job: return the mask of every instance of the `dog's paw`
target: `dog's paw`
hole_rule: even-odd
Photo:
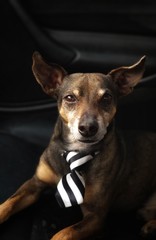
[[[9,201],[7,201],[2,204],[0,204],[0,224],[1,224],[7,220],[10,216],[11,210],[12,212],[12,207],[10,203],[9,205]]]
[[[1,224],[6,221],[9,217],[7,211],[5,211],[3,207],[2,208],[0,204],[0,224]]]
[[[145,239],[156,239],[156,220],[152,220],[148,222],[147,222],[143,227],[141,231],[141,236]]]
[[[75,231],[72,227],[68,227],[60,231],[53,236],[51,240],[77,240],[79,239],[77,235],[78,235],[77,232],[78,231]]]

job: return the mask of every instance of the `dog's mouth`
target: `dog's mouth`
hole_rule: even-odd
[[[102,140],[105,136],[107,132],[107,129],[104,130],[106,131],[102,131],[98,134],[96,134],[96,136],[91,137],[87,137],[81,136],[79,135],[77,139],[77,141],[81,142],[79,143],[92,144],[96,144]]]
[[[101,136],[100,136],[97,138],[98,137],[94,138],[81,138],[77,139],[80,143],[91,144],[96,144],[102,140],[105,136],[105,134],[101,134]]]
[[[94,143],[98,141],[86,139],[84,140],[79,140],[79,142],[86,143]]]

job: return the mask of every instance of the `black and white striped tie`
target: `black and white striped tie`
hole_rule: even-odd
[[[71,172],[63,176],[57,185],[56,198],[58,202],[61,207],[70,207],[76,205],[81,204],[83,201],[85,190],[85,184],[84,180],[82,176],[79,172],[79,168],[89,161],[93,159],[98,153],[99,152],[93,152],[88,154],[74,151],[70,152],[68,152],[65,157],[67,162],[69,163],[70,168]]]

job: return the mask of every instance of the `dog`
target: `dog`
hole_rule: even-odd
[[[133,65],[120,67],[110,71],[107,75],[100,73],[74,73],[68,75],[64,68],[56,64],[49,64],[38,52],[34,52],[32,70],[37,81],[41,86],[45,93],[57,99],[58,109],[59,114],[52,137],[48,146],[40,157],[40,160],[33,177],[22,185],[10,198],[0,205],[0,223],[4,222],[12,215],[36,202],[42,192],[47,186],[55,188],[59,183],[61,178],[67,175],[70,171],[69,163],[65,160],[65,155],[74,151],[79,153],[83,152],[92,157],[76,169],[77,172],[85,184],[84,195],[80,201],[80,205],[83,215],[83,219],[79,222],[60,231],[53,236],[51,240],[78,240],[89,239],[100,231],[110,209],[114,209],[129,210],[141,208],[139,211],[146,222],[142,229],[143,236],[147,236],[156,229],[156,150],[155,146],[156,140],[156,135],[153,133],[122,132],[116,129],[114,119],[117,108],[118,99],[132,92],[133,88],[138,84],[144,73],[145,67],[145,56]]]

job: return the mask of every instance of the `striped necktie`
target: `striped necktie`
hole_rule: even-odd
[[[71,152],[66,152],[65,157],[65,158],[69,165],[71,171],[67,174],[62,177],[59,182],[57,186],[56,195],[55,195],[58,202],[61,207],[69,207],[81,204],[83,201],[85,190],[85,183],[83,178],[79,171],[80,167],[81,167],[86,163],[94,158],[99,152],[93,152],[88,154],[83,152],[84,153],[80,152],[73,151]]]

